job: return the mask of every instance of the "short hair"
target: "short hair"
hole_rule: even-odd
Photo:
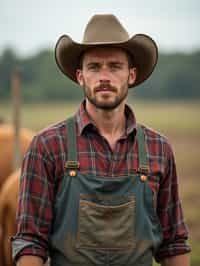
[[[135,67],[133,55],[127,50],[124,49],[125,52],[127,56],[128,61],[128,65],[129,69]]]

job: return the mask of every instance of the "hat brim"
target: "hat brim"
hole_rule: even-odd
[[[137,75],[135,83],[129,87],[134,87],[140,84],[146,80],[152,73],[157,63],[158,57],[158,49],[156,43],[149,36],[142,34],[136,34],[131,38],[124,42],[116,43],[115,42],[111,43],[99,43],[81,44],[73,41],[70,37],[66,35],[62,35],[57,42],[55,49],[55,59],[58,66],[63,73],[72,80],[77,83],[76,75],[76,71],[78,67],[81,54],[88,49],[91,48],[103,46],[115,47],[122,48],[128,51],[132,56],[134,60],[134,65],[137,69]]]

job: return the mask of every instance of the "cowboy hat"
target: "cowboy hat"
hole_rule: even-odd
[[[110,14],[102,14],[100,15],[95,15],[91,18],[86,27],[82,43],[78,43],[74,41],[67,35],[62,35],[57,42],[55,50],[55,56],[56,62],[61,71],[69,78],[77,83],[76,75],[76,71],[79,66],[80,57],[87,49],[101,46],[118,47],[124,49],[133,57],[134,65],[137,69],[137,75],[135,83],[129,87],[134,87],[140,84],[144,81],[150,76],[154,69],[156,65],[158,57],[158,51],[156,43],[148,36],[143,34],[137,34],[130,38],[128,33],[115,16]]]

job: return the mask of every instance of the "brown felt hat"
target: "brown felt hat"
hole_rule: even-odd
[[[95,15],[91,18],[86,27],[84,34],[82,43],[78,43],[74,41],[67,35],[62,35],[57,42],[55,49],[55,58],[58,66],[63,73],[72,80],[77,83],[76,76],[76,71],[79,66],[80,55],[81,56],[83,52],[90,48],[98,47],[102,46],[117,47],[127,50],[132,56],[134,63],[134,65],[137,69],[137,77],[135,83],[130,87],[134,87],[140,84],[144,81],[150,76],[154,69],[156,65],[158,58],[158,51],[156,43],[148,36],[144,34],[137,34],[130,38],[128,33],[115,16],[110,14],[101,14],[99,15]]]

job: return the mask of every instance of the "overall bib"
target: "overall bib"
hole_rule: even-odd
[[[145,139],[143,129],[138,124],[136,140],[138,141],[139,157],[139,172],[133,175],[121,177],[99,177],[83,174],[78,171],[79,165],[77,155],[75,117],[67,120],[68,142],[68,158],[65,177],[62,182],[55,201],[54,218],[50,241],[50,257],[52,266],[97,266],[151,266],[154,253],[162,241],[162,234],[161,227],[156,212],[154,204],[153,193],[149,185],[147,172],[148,166]]]

